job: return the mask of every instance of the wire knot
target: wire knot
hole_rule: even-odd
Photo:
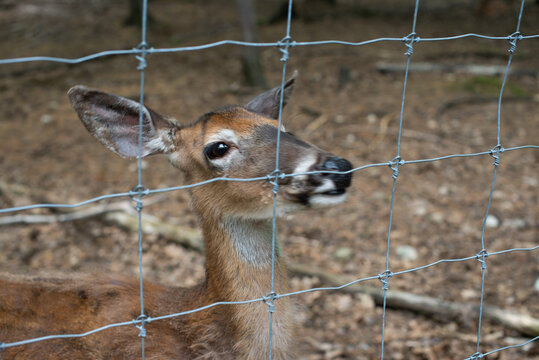
[[[135,58],[139,61],[139,65],[137,66],[137,70],[143,70],[147,67],[147,63],[145,57],[143,56],[135,56]]]
[[[137,47],[136,49],[138,50],[142,50],[143,51],[149,49],[149,45],[144,41],[142,41]]]
[[[134,49],[141,52],[141,55],[136,55],[135,57],[139,62],[139,66],[136,68],[139,70],[143,70],[147,67],[147,63],[145,58],[149,47],[147,43],[143,41]]]
[[[398,177],[399,173],[399,166],[404,165],[404,160],[402,160],[400,156],[398,156],[394,158],[388,163],[388,165],[393,171],[393,173],[392,178],[395,179]]]
[[[148,322],[149,322],[149,318],[146,315],[142,314],[141,315],[136,318],[136,319],[132,321],[134,325],[138,330],[139,328],[139,337],[146,337],[147,332],[145,327],[145,323]],[[137,325],[138,322],[140,322],[140,325]]]
[[[263,302],[268,306],[268,312],[270,313],[274,313],[275,309],[274,300],[275,300],[279,298],[279,296],[278,294],[274,292],[271,292],[262,298]]]
[[[135,208],[139,213],[143,208],[143,204],[142,200],[143,196],[145,196],[149,194],[149,189],[144,188],[142,185],[138,185],[128,192],[130,197],[134,202],[135,204]]]
[[[512,54],[515,52],[517,46],[517,42],[523,38],[522,34],[520,32],[516,32],[512,34],[506,38],[511,46],[508,52]]]
[[[500,153],[502,153],[506,150],[499,144],[497,145],[489,151],[489,154],[494,158],[494,162],[493,164],[494,166],[498,166],[500,162]]]
[[[273,186],[272,191],[275,194],[277,194],[279,189],[279,185],[278,180],[280,179],[284,179],[286,175],[279,170],[277,169],[271,173],[266,176],[266,177],[271,185]]]
[[[280,60],[280,61],[285,62],[288,60],[289,56],[289,52],[288,50],[290,46],[295,46],[295,41],[292,41],[292,39],[290,36],[286,36],[278,42],[278,45],[279,49],[283,55],[282,56]]]
[[[411,56],[413,53],[413,44],[418,42],[421,40],[420,39],[415,32],[413,32],[408,35],[407,36],[402,38],[402,40],[407,48],[407,50],[404,55]]]
[[[478,352],[474,354],[465,360],[475,360],[480,359],[484,357],[484,354]]]
[[[486,249],[483,249],[475,255],[476,260],[477,260],[480,262],[482,271],[483,270],[486,269],[486,260],[485,260],[489,255]]]
[[[387,270],[379,274],[378,275],[378,280],[380,280],[381,281],[383,285],[382,289],[384,290],[388,290],[389,288],[389,277],[390,279],[393,275],[393,273],[389,270]]]

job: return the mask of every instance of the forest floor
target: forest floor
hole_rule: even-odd
[[[65,94],[72,85],[80,84],[137,99],[141,79],[134,56],[110,56],[76,65],[36,62],[0,66],[0,183],[31,189],[31,195],[0,192],[0,208],[44,202],[74,203],[109,193],[124,192],[136,185],[136,163],[119,158],[100,146],[82,127]],[[356,166],[387,162],[395,157],[404,72],[378,72],[380,64],[405,65],[405,45],[399,42],[382,42],[358,47],[332,45],[291,48],[288,70],[299,70],[299,77],[284,119],[287,129],[298,137],[350,160]],[[411,64],[436,64],[443,69],[411,72],[407,83],[401,150],[403,160],[429,159],[446,155],[489,151],[497,144],[497,99],[503,75],[485,75],[467,72],[466,65],[506,67],[509,45],[506,41],[467,39],[415,44]],[[492,156],[485,155],[401,166],[397,183],[389,251],[389,267],[393,272],[418,267],[442,259],[470,257],[481,251],[481,232],[494,170]],[[386,269],[386,250],[393,171],[387,167],[371,167],[355,173],[348,199],[342,206],[298,215],[278,222],[279,239],[290,262],[314,265],[330,273],[354,279],[378,275]],[[124,1],[22,1],[0,3],[0,45],[2,58],[42,55],[73,58],[105,50],[135,48],[140,41],[140,30],[122,23],[128,12]],[[3,226],[0,233],[0,271],[24,273],[105,273],[138,276],[137,235],[94,218],[59,224]],[[244,104],[261,90],[243,85],[239,47],[223,46],[203,51],[152,55],[147,58],[145,101],[148,106],[187,124],[202,114],[227,104]],[[379,359],[383,310],[367,295],[323,291],[296,296],[297,350],[301,359]],[[484,237],[488,252],[537,246],[537,196],[539,192],[539,151],[527,149],[502,153],[492,196],[491,215]],[[384,359],[465,359],[476,352],[477,318],[472,313],[458,319],[426,316],[410,311],[386,310]],[[411,32],[413,9],[404,6],[382,11],[383,2],[365,2],[369,9],[342,3],[298,8],[299,16],[291,25],[294,41],[332,40],[361,41],[384,37],[403,37]],[[219,1],[208,2],[152,0],[148,42],[155,48],[202,44],[225,39],[241,39],[235,6]],[[539,133],[538,40],[519,41],[501,108],[501,143],[504,148],[537,144]],[[539,272],[538,252],[520,251],[488,257],[483,303],[510,311],[539,317],[537,280]],[[480,304],[481,264],[473,260],[442,264],[390,278],[389,288],[452,302]],[[423,38],[474,33],[505,37],[515,31],[518,9],[506,5],[503,13],[476,14],[471,6],[454,9],[420,9],[416,32]],[[164,284],[190,286],[204,278],[204,256],[157,235],[144,235],[143,271],[146,279]],[[186,191],[176,191],[143,211],[171,224],[198,228]],[[177,171],[161,158],[144,160],[143,183],[151,189],[184,184]],[[525,335],[485,320],[482,327],[481,353],[528,340]],[[260,53],[269,85],[276,86],[281,78],[280,50],[268,47]],[[284,37],[285,22],[268,22],[269,16],[260,16],[259,41],[276,41]],[[488,359],[538,358],[538,344],[493,353]],[[520,31],[525,35],[538,33],[539,6],[528,2]],[[293,291],[325,285],[317,277],[292,277]],[[259,14],[271,14],[272,1],[260,5]],[[52,210],[40,209],[25,214],[52,214]],[[378,279],[364,283],[382,288]]]

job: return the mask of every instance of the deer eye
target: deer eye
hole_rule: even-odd
[[[205,154],[208,159],[212,160],[223,157],[225,155],[226,155],[229,149],[229,145],[225,143],[221,142],[218,142],[207,145],[204,151]]]

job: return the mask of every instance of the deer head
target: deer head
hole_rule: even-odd
[[[181,125],[173,119],[166,118],[133,100],[76,85],[68,93],[71,102],[88,131],[106,147],[121,156],[131,158],[156,154],[166,154],[173,165],[182,171],[190,183],[204,181],[216,177],[241,178],[265,177],[275,170],[276,147],[277,135],[280,131],[279,171],[285,174],[302,173],[313,171],[349,171],[352,167],[349,162],[298,139],[277,125],[281,87],[277,87],[258,96],[244,106],[229,106],[207,113],[189,125]],[[262,219],[272,217],[272,196],[270,182],[264,180],[253,182],[239,182],[219,181],[192,189],[194,205],[202,214],[235,214],[242,217]],[[351,184],[351,174],[320,173],[279,178],[279,212],[336,204],[344,200],[346,189]],[[288,102],[295,80],[295,76],[284,84],[284,105]],[[142,108],[142,146],[139,153],[139,112]]]

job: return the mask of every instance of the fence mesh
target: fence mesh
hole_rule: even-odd
[[[374,167],[389,167],[392,172],[392,184],[387,225],[387,240],[385,258],[385,269],[378,274],[358,279],[339,286],[314,288],[282,294],[276,293],[274,288],[275,266],[275,251],[277,239],[276,217],[277,211],[278,180],[282,178],[319,173],[315,171],[311,172],[288,174],[282,173],[279,168],[279,156],[280,134],[277,135],[275,169],[272,173],[264,177],[244,179],[230,178],[214,178],[204,182],[158,189],[146,189],[143,184],[141,156],[138,157],[137,186],[132,190],[121,193],[108,194],[74,204],[50,203],[38,204],[0,209],[0,214],[11,213],[40,208],[74,208],[112,198],[131,197],[134,201],[138,216],[138,241],[140,296],[140,314],[136,319],[105,325],[87,332],[78,334],[55,334],[8,343],[0,343],[0,357],[3,349],[54,339],[78,338],[87,336],[116,327],[127,326],[135,326],[139,329],[142,351],[142,359],[145,359],[145,349],[146,324],[157,321],[186,315],[218,306],[235,305],[263,302],[268,305],[269,317],[269,356],[271,360],[274,303],[281,298],[319,291],[336,291],[360,282],[379,279],[383,295],[380,358],[384,360],[384,350],[386,330],[387,296],[392,278],[405,274],[424,270],[443,263],[463,262],[476,260],[481,270],[481,281],[476,340],[476,351],[465,360],[480,359],[492,354],[516,347],[522,347],[539,339],[536,337],[520,344],[496,348],[484,353],[480,352],[483,308],[485,293],[485,280],[488,258],[495,256],[501,256],[513,252],[528,252],[537,250],[539,246],[524,248],[512,248],[489,253],[485,235],[485,230],[493,196],[498,168],[504,153],[528,149],[539,150],[539,145],[525,145],[508,148],[504,148],[501,143],[501,111],[504,89],[508,79],[512,60],[520,41],[528,41],[539,38],[539,34],[524,35],[519,32],[524,9],[525,0],[521,1],[514,32],[506,36],[490,36],[472,33],[453,36],[429,38],[421,38],[416,31],[416,25],[419,14],[419,0],[415,1],[410,33],[402,37],[378,38],[360,42],[350,42],[334,40],[302,42],[293,40],[291,33],[292,13],[293,0],[288,1],[286,28],[282,39],[274,42],[267,43],[226,40],[195,46],[168,48],[153,48],[147,42],[147,30],[148,8],[147,0],[143,0],[141,41],[138,46],[130,50],[116,50],[104,51],[73,59],[43,56],[4,59],[0,59],[0,65],[39,61],[76,64],[99,58],[115,55],[134,55],[138,61],[138,69],[140,73],[140,98],[139,125],[141,129],[145,89],[145,70],[147,66],[147,56],[151,54],[199,51],[225,45],[261,47],[277,47],[281,53],[282,70],[279,115],[279,128],[282,124],[283,95],[290,49],[296,47],[328,45],[361,46],[382,42],[403,42],[405,49],[405,67],[395,156],[387,162],[369,164],[352,169],[348,172],[355,172]],[[218,181],[244,182],[268,180],[273,186],[272,256],[271,279],[267,295],[245,301],[227,302],[217,302],[197,309],[155,317],[145,315],[142,265],[143,245],[142,219],[143,199],[149,195],[173,191],[184,190]],[[415,44],[422,42],[447,41],[461,40],[467,38],[474,38],[501,41],[509,44],[507,63],[498,97],[497,110],[497,142],[484,151],[475,153],[451,154],[439,157],[413,160],[406,160],[401,157],[401,146],[408,75]],[[479,252],[463,258],[443,259],[421,266],[396,272],[391,271],[390,260],[390,248],[393,216],[400,168],[407,165],[441,161],[456,158],[484,157],[491,156],[493,160],[493,170],[488,199],[485,208],[481,230],[481,240]],[[139,153],[142,153],[142,131],[139,131]],[[323,171],[327,173],[345,173],[339,172]]]

